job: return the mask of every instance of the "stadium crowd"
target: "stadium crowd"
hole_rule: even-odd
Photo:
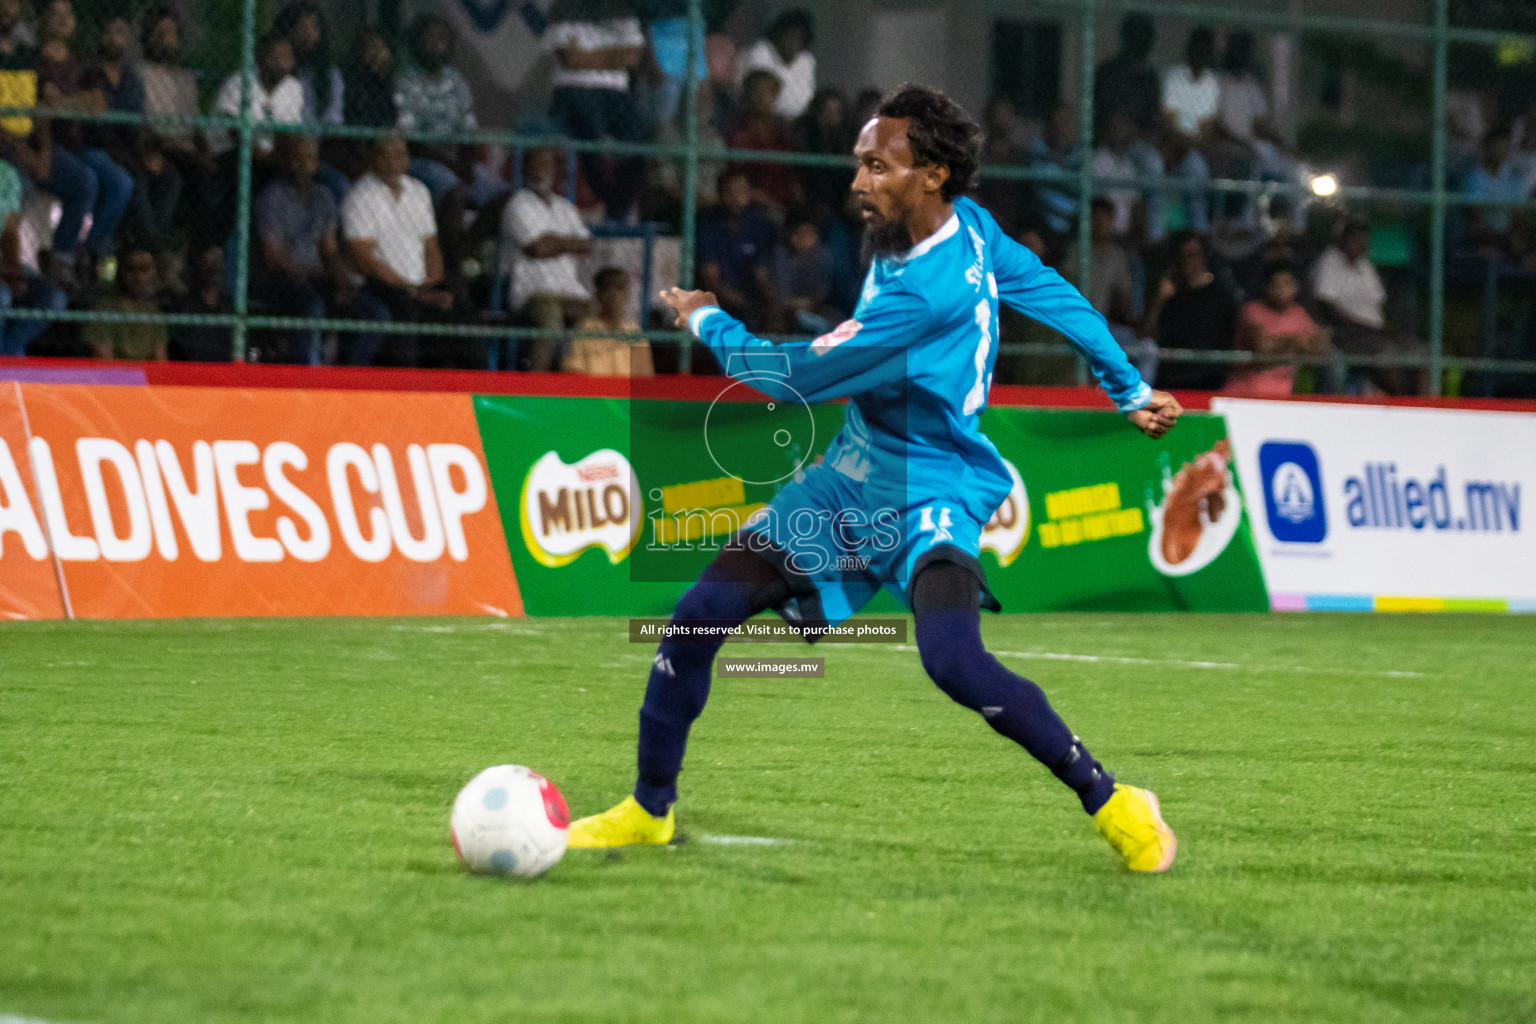
[[[255,74],[204,85],[182,59],[182,16],[170,6],[104,17],[89,48],[80,46],[72,0],[49,0],[30,17],[20,0],[0,0],[0,99],[15,106],[143,115],[144,121],[101,123],[16,115],[0,118],[0,308],[220,314],[231,310],[239,180],[238,132],[196,128],[198,114],[238,116],[244,84],[257,119],[309,131],[255,130],[252,139],[249,310],[255,314],[368,321],[509,322],[558,329],[635,331],[632,268],[593,265],[593,226],[655,223],[675,234],[685,199],[682,161],[587,151],[568,163],[562,152],[455,143],[448,137],[480,128],[450,22],[433,12],[418,17],[399,45],[369,27],[344,57],[333,47],[323,10],[312,0],[290,0],[258,41]],[[1131,13],[1120,24],[1118,52],[1096,68],[1091,152],[1080,150],[1077,111],[1067,105],[1030,120],[1000,93],[982,110],[987,164],[1027,165],[1041,173],[1027,182],[983,177],[978,196],[1008,232],[1069,277],[1077,272],[1078,173],[1085,159],[1100,178],[1091,205],[1088,295],[1148,380],[1163,388],[1206,388],[1253,395],[1289,394],[1299,383],[1292,355],[1317,357],[1300,375],[1307,390],[1416,392],[1420,374],[1393,366],[1345,370],[1330,355],[1408,354],[1420,350],[1371,257],[1371,226],[1334,204],[1312,210],[1294,194],[1212,194],[1210,178],[1304,183],[1310,163],[1276,126],[1252,34],[1195,27],[1179,63],[1154,67],[1155,23]],[[880,95],[873,88],[852,96],[818,83],[812,14],[795,8],[778,14],[761,38],[742,44],[722,30],[698,38],[698,282],[756,331],[772,334],[820,334],[851,313],[861,284],[860,220],[846,165],[726,160],[727,149],[845,157]],[[559,0],[547,15],[523,12],[552,62],[548,114],[523,126],[584,141],[681,142],[688,23],[677,8],[640,15],[630,0]],[[232,350],[229,326],[113,320],[75,324],[0,317],[0,354],[93,354],[102,358],[227,360]],[[484,338],[422,339],[396,331],[255,331],[249,358],[304,363],[486,366]],[[1536,182],[1536,108],[1502,127],[1460,115],[1452,152],[1457,185],[1473,198],[1528,199]],[[513,364],[520,369],[652,373],[656,364],[643,342],[551,336],[521,343]],[[1507,209],[1472,209],[1458,217],[1453,256],[1536,267],[1536,236]],[[1002,359],[997,379],[1047,384],[1073,379],[1070,359]],[[1166,350],[1251,350],[1258,359],[1237,366],[1166,358]],[[1018,320],[1004,323],[1004,340],[1046,340],[1044,331]],[[338,125],[379,129],[372,140],[325,133]],[[53,202],[51,217],[26,216],[37,201]]]

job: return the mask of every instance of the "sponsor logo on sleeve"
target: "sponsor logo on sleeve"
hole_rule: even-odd
[[[832,349],[854,337],[862,328],[861,322],[855,319],[849,319],[840,324],[832,331],[814,340],[811,345],[811,350],[816,356],[824,355]]]

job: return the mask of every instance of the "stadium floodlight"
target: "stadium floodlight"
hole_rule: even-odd
[[[1310,188],[1316,196],[1324,198],[1330,197],[1337,193],[1339,186],[1338,178],[1333,173],[1325,173],[1312,176],[1310,180]]]

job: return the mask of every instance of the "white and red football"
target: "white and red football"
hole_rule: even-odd
[[[454,801],[450,824],[453,843],[460,860],[470,872],[531,877],[542,873],[558,863],[567,847],[569,815],[564,798],[551,781],[525,766],[508,764],[487,768],[467,783]]]

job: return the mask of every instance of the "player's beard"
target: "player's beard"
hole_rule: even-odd
[[[911,236],[904,223],[881,218],[866,223],[861,239],[861,253],[862,261],[867,264],[876,256],[897,257],[904,255],[912,246]]]

